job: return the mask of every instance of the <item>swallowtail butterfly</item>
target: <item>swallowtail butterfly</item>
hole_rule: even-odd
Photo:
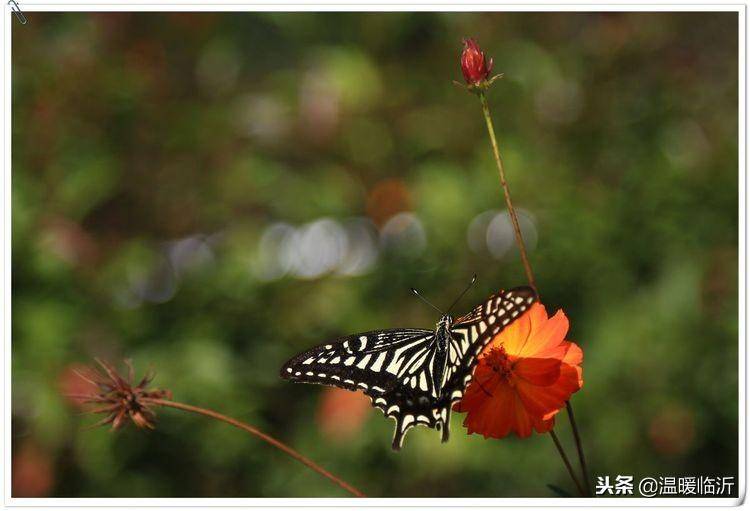
[[[447,313],[441,317],[434,331],[414,328],[378,330],[342,337],[299,354],[284,364],[280,372],[282,378],[297,382],[331,385],[349,390],[361,390],[371,399],[373,406],[396,421],[392,449],[400,450],[406,431],[416,425],[424,425],[442,432],[442,442],[448,441],[451,405],[461,399],[466,388],[471,379],[478,355],[494,336],[528,309],[538,296],[531,287],[518,287],[496,293],[467,314],[455,320]]]

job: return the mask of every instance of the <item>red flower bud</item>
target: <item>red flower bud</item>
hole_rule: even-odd
[[[461,67],[463,75],[467,83],[471,86],[476,86],[487,80],[492,69],[493,63],[492,57],[487,63],[484,53],[473,38],[463,39],[464,48],[461,57]]]

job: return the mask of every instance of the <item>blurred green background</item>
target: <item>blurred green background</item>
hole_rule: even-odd
[[[466,434],[455,414],[451,442],[442,446],[435,430],[411,430],[401,454],[390,451],[392,424],[355,394],[281,381],[277,369],[296,352],[340,335],[382,327],[433,327],[437,315],[407,292],[414,285],[438,305],[447,306],[476,271],[480,281],[458,308],[466,311],[496,289],[524,284],[478,101],[458,87],[461,38],[473,35],[505,76],[489,93],[490,104],[543,301],[551,311],[562,307],[571,319],[570,337],[584,348],[584,387],[573,399],[593,475],[738,475],[738,22],[737,13],[264,13],[30,13],[27,26],[13,21],[12,328],[13,496],[346,496],[343,491],[273,448],[224,424],[172,410],[160,410],[157,431],[83,429],[95,420],[62,395],[81,387],[72,370],[98,356],[117,363],[130,356],[139,373],[154,367],[157,386],[172,389],[175,399],[228,413],[280,438],[372,496],[554,496],[547,483],[573,490],[550,438],[487,440]],[[575,456],[567,420],[558,420],[558,433]]]

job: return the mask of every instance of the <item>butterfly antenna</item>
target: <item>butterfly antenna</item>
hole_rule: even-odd
[[[477,279],[477,275],[475,274],[474,274],[471,281],[461,294],[460,294],[449,308],[448,311],[448,315],[452,309],[469,290],[475,283]]]
[[[440,309],[434,305],[425,298],[414,288],[410,288],[413,294],[414,294],[424,302],[428,305],[430,306],[443,315],[445,315],[445,313]]]

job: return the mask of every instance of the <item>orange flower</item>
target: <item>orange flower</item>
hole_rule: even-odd
[[[493,338],[480,356],[473,378],[462,400],[454,405],[454,410],[467,413],[464,423],[470,433],[481,433],[484,437],[501,438],[513,431],[521,438],[531,435],[532,428],[541,433],[549,431],[554,425],[554,415],[563,407],[572,394],[580,389],[583,383],[581,366],[583,354],[579,346],[564,339],[569,329],[568,319],[561,309],[550,319],[543,304],[535,303],[527,312]]]

